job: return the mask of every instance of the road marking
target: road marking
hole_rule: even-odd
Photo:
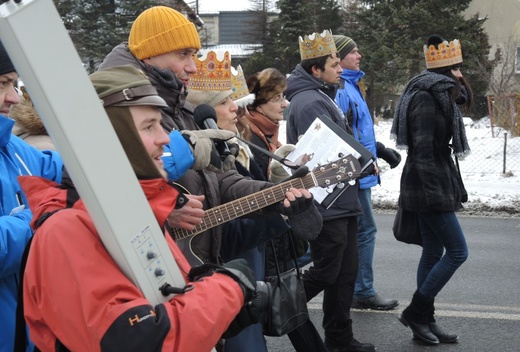
[[[436,304],[435,315],[441,317],[458,317],[469,318],[492,319],[520,321],[520,307],[494,306],[458,304]],[[410,303],[408,302],[400,301],[400,305],[396,309],[388,311],[383,311],[364,309],[352,309],[352,311],[362,313],[391,314],[400,314],[405,307]],[[321,310],[322,306],[321,302],[317,300],[313,300],[307,304],[309,310]]]

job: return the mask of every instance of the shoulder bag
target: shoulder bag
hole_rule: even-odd
[[[395,237],[398,241],[410,244],[422,245],[422,241],[420,233],[418,216],[417,212],[408,211],[403,209],[399,207],[396,214],[393,225],[392,229]]]
[[[295,329],[307,321],[309,317],[302,275],[298,266],[294,244],[292,236],[288,234],[290,241],[290,248],[295,267],[285,272],[280,272],[280,267],[276,254],[274,255],[276,270],[276,275],[266,277],[264,281],[270,284],[270,306],[268,309],[268,315],[263,329],[266,336],[282,336]],[[270,241],[273,253],[276,253],[273,241]]]

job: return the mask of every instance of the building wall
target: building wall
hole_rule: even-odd
[[[477,13],[482,17],[487,16],[487,20],[484,25],[485,30],[489,36],[489,40],[492,47],[492,54],[493,54],[497,44],[506,45],[510,40],[515,46],[520,44],[520,0],[473,0],[466,12],[469,17]]]
[[[489,44],[491,45],[490,58],[494,59],[498,46],[502,51],[502,61],[496,66],[491,78],[488,95],[500,95],[518,93],[520,92],[520,0],[473,0],[466,12],[467,17],[472,16],[478,13],[480,17],[488,17],[484,24],[484,28],[489,37]]]

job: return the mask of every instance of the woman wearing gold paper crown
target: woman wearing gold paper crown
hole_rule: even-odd
[[[197,72],[191,76],[187,101],[195,107],[196,111],[206,104],[213,108],[218,127],[238,133],[242,137],[248,133],[248,126],[239,121],[237,114],[240,103],[241,113],[247,113],[246,105],[252,102],[255,97],[248,91],[241,67],[232,75],[231,59],[228,51],[205,51],[199,58],[195,58]],[[221,251],[221,258],[226,261],[238,258],[245,258],[253,270],[257,280],[264,280],[265,254],[264,250],[265,242],[274,236],[286,234],[289,228],[285,219],[278,214],[264,215],[261,219],[255,218],[241,218],[230,221],[223,225],[223,233]],[[262,324],[254,324],[244,329],[237,336],[226,336],[225,352],[245,351],[252,352],[268,352],[262,329]],[[236,168],[243,175],[258,180],[266,180],[247,145],[239,140],[235,140],[240,150],[237,156]],[[321,218],[313,204],[308,209],[297,215],[298,219],[290,216],[300,227],[293,230],[299,233],[317,234],[321,228]],[[313,198],[307,190],[301,190],[302,196],[309,200]],[[306,351],[321,352],[315,349]]]
[[[459,106],[468,109],[472,102],[472,91],[469,84],[461,74],[462,54],[460,42],[456,40],[448,42],[436,35],[430,37],[424,48],[427,69],[410,80],[398,104],[391,131],[398,148],[409,150],[401,178],[399,205],[403,210],[414,212],[418,217],[423,250],[417,272],[417,287],[410,304],[398,319],[405,325],[411,328],[414,338],[432,344],[457,342],[457,335],[444,332],[437,324],[434,315],[434,299],[468,257],[468,249],[464,235],[455,213],[462,208],[462,203],[467,201],[467,194],[461,178],[460,171],[453,161],[452,154],[457,158],[462,158],[470,152],[461,113]]]

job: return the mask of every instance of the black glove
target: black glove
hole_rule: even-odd
[[[269,286],[264,282],[256,282],[254,279],[254,274],[248,265],[246,260],[242,259],[235,259],[222,266],[241,280],[237,281],[244,292],[244,306],[243,306],[222,337],[227,338],[235,336],[246,327],[263,321],[267,313],[267,308],[269,304]]]
[[[309,200],[302,196],[296,199],[300,204],[293,207],[291,201],[291,208],[284,208],[289,210],[285,212],[288,217],[288,221],[291,227],[293,235],[294,235],[303,240],[307,241],[316,239],[321,232],[323,221],[322,217],[315,205],[312,196]],[[302,197],[306,200],[301,200]]]
[[[270,284],[259,280],[256,284],[256,291],[252,298],[247,302],[243,306],[235,318],[230,324],[228,328],[223,334],[222,338],[229,338],[238,335],[242,330],[251,325],[266,321],[267,315],[267,310],[270,300]]]
[[[380,142],[377,142],[377,153],[378,157],[383,159],[384,160],[389,164],[391,168],[396,168],[394,167],[398,166],[401,161],[401,155],[395,150],[390,148],[386,148],[384,144]]]
[[[312,205],[314,204],[314,200],[312,195],[312,193],[310,198],[306,198],[305,196],[297,197],[294,201],[290,201],[290,207],[287,207],[283,206],[281,212],[284,215],[289,216],[287,217],[295,216],[304,212]]]
[[[228,262],[222,266],[211,264],[205,264],[192,268],[188,274],[188,280],[193,281],[199,280],[205,277],[210,276],[214,273],[221,273],[229,276],[235,280],[241,288],[244,294],[244,305],[241,309],[224,334],[223,338],[228,338],[236,335],[242,330],[250,325],[263,321],[267,313],[267,308],[269,304],[269,285],[263,282],[256,282],[254,278],[254,274],[252,270],[248,265],[246,259],[237,259]]]
[[[244,294],[244,302],[249,301],[253,295],[256,289],[256,282],[254,278],[254,274],[252,270],[248,265],[246,259],[235,259],[221,266],[209,263],[198,266],[192,268],[188,274],[189,281],[195,281],[211,275],[216,272],[225,274],[233,278],[240,286]]]

